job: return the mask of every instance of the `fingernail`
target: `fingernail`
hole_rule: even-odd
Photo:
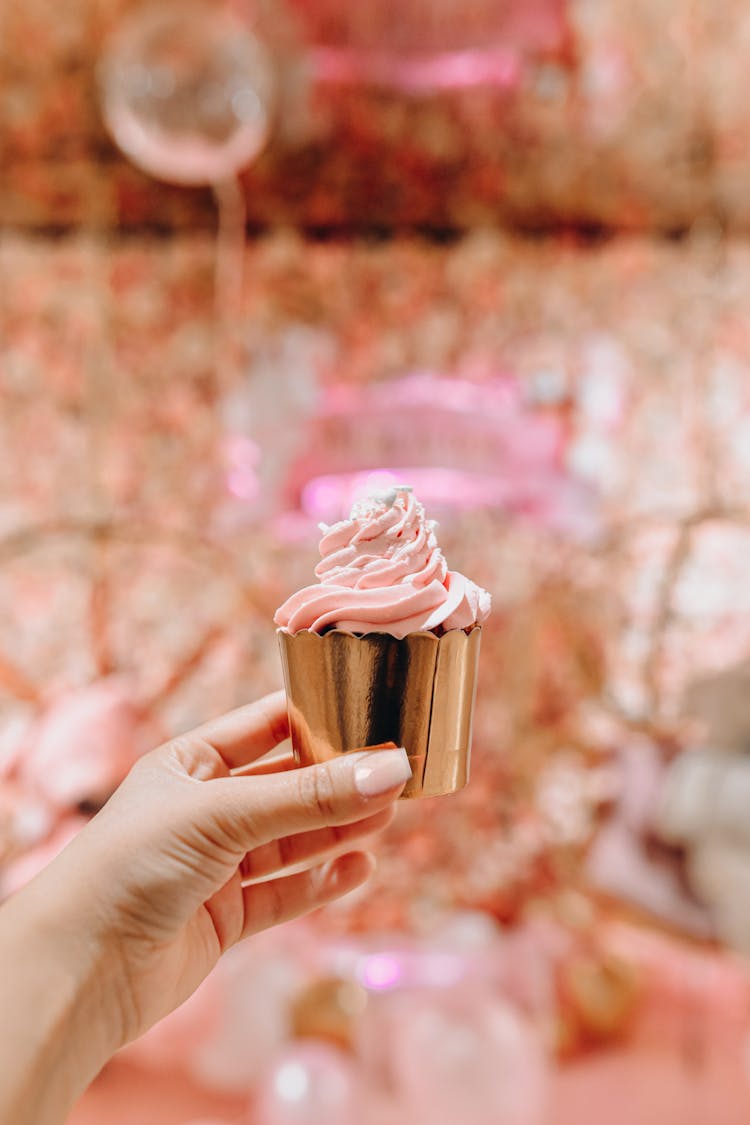
[[[393,749],[366,754],[356,765],[354,774],[356,787],[363,797],[373,797],[386,792],[406,782],[411,776],[411,769],[405,748]]]

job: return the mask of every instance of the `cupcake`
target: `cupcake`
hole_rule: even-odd
[[[349,519],[321,528],[320,561],[315,572],[318,581],[292,595],[275,613],[289,707],[291,734],[296,759],[303,765],[324,761],[341,753],[390,744],[407,748],[413,777],[404,790],[403,797],[433,796],[457,791],[468,781],[472,719],[482,623],[490,611],[490,595],[462,574],[449,570],[435,536],[436,523],[428,519],[409,486],[398,486],[355,503]]]

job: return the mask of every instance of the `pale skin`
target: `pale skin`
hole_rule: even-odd
[[[285,700],[280,692],[168,742],[139,761],[105,807],[43,872],[0,907],[0,1125],[60,1125],[81,1093],[113,1053],[185,1001],[230,946],[256,932],[324,905],[365,882],[373,865],[364,843],[388,824],[409,772],[404,751],[388,750],[347,755],[322,765],[299,769],[290,757],[262,758],[288,736]]]

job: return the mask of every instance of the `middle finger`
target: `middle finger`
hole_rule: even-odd
[[[355,843],[386,828],[391,822],[395,813],[393,805],[371,816],[348,825],[322,828],[284,837],[261,846],[246,854],[240,865],[242,883],[248,883],[262,879],[292,867],[307,866],[340,851],[349,851]]]

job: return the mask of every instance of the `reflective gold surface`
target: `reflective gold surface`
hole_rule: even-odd
[[[455,629],[439,637],[432,633],[414,633],[401,640],[379,632],[360,637],[334,630],[322,636],[305,631],[293,635],[278,631],[289,709],[292,741],[296,757],[304,765],[324,761],[345,752],[386,743],[406,747],[414,774],[403,793],[404,798],[445,794],[462,788],[468,780],[472,722],[481,631],[477,626],[468,633]]]

